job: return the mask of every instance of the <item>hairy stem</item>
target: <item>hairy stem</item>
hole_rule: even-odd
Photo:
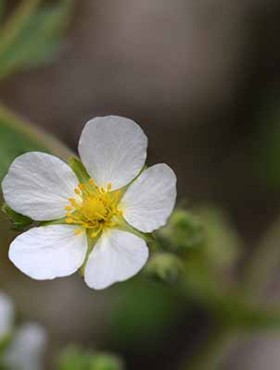
[[[39,129],[24,119],[20,116],[16,114],[0,103],[0,120],[2,125],[6,125],[25,135],[26,135],[43,144],[45,148],[53,154],[59,156],[63,159],[67,159],[74,154],[68,149],[66,145],[63,144],[58,140],[41,129]]]

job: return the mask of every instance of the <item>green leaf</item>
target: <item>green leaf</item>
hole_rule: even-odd
[[[20,24],[20,32],[15,32],[15,36],[8,41],[3,49],[0,48],[0,79],[19,70],[23,70],[39,66],[53,60],[57,53],[63,37],[65,29],[69,23],[73,0],[62,0],[39,7],[28,17],[26,17],[24,24]],[[16,21],[14,27],[18,27]],[[1,38],[0,43],[1,46]]]
[[[6,0],[0,0],[0,22],[2,22],[2,20],[5,14],[6,6]]]
[[[121,359],[113,354],[101,352],[95,352],[82,350],[78,348],[74,347],[67,347],[61,355],[59,361],[59,370],[104,370],[124,370],[124,365]]]

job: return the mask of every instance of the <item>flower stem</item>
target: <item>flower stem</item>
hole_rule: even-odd
[[[29,137],[35,141],[43,144],[47,151],[64,159],[67,159],[74,154],[63,144],[58,140],[49,134],[38,128],[10,110],[6,107],[0,103],[0,128],[1,125],[10,127],[16,131],[21,133]]]

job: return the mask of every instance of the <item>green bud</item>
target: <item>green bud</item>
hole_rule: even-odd
[[[170,218],[167,226],[158,231],[158,235],[165,241],[169,248],[181,250],[192,248],[196,248],[202,245],[204,240],[204,232],[202,224],[199,218],[195,215],[191,213],[180,209],[175,210]]]
[[[201,220],[205,226],[205,239],[204,252],[205,258],[209,263],[218,268],[226,269],[234,264],[240,254],[241,246],[242,242],[239,236],[224,213],[220,210],[213,207],[205,207],[198,210],[199,215]]]
[[[143,272],[149,277],[156,280],[171,284],[177,281],[181,274],[183,270],[182,263],[178,257],[169,253],[154,253],[150,259]]]

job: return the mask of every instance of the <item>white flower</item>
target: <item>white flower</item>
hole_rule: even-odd
[[[79,141],[78,151],[89,176],[86,182],[79,183],[77,176],[67,164],[52,155],[36,152],[31,152],[18,157],[12,164],[2,184],[4,198],[7,204],[14,210],[37,221],[63,220],[58,224],[35,227],[17,237],[10,246],[9,258],[20,270],[32,278],[40,280],[66,276],[75,272],[83,266],[85,281],[90,288],[103,289],[117,282],[123,281],[135,275],[146,263],[148,256],[148,249],[145,241],[134,232],[135,228],[142,233],[149,233],[165,224],[174,207],[176,195],[176,177],[172,169],[165,164],[158,164],[143,170],[146,158],[147,138],[141,128],[131,119],[114,116],[96,118],[89,121],[84,128]]]
[[[13,303],[9,297],[0,291],[0,343],[9,337],[12,338],[8,345],[1,354],[1,359],[7,369],[18,370],[41,370],[43,366],[42,365],[47,343],[47,336],[45,330],[40,325],[33,323],[24,324],[16,330],[14,332],[14,323],[15,315]]]

